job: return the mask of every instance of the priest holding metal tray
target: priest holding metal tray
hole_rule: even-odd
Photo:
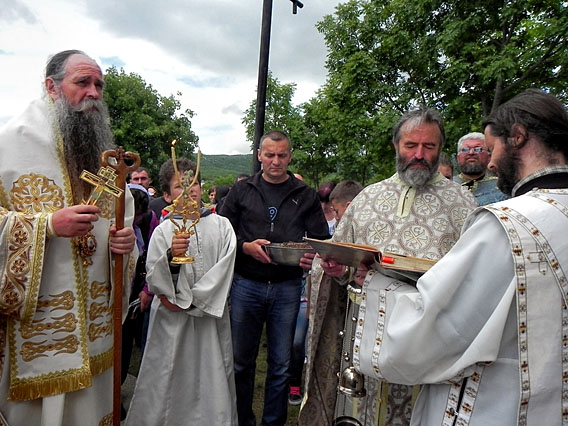
[[[423,107],[405,114],[393,129],[393,143],[396,153],[396,173],[388,179],[369,185],[355,197],[345,212],[333,236],[333,245],[327,257],[324,248],[315,249],[325,258],[321,263],[326,273],[318,284],[312,273],[312,294],[308,351],[307,380],[307,394],[300,413],[299,425],[330,424],[322,414],[326,412],[336,425],[408,424],[418,388],[376,381],[373,376],[364,375],[364,388],[354,374],[358,347],[354,346],[354,325],[364,294],[358,296],[346,295],[349,283],[366,273],[362,267],[357,273],[353,270],[361,264],[336,257],[345,252],[372,256],[365,264],[374,270],[395,271],[394,267],[408,257],[428,259],[434,261],[442,257],[458,239],[463,222],[476,205],[474,198],[458,184],[450,181],[438,172],[438,158],[445,142],[444,126],[438,113],[430,109]],[[345,314],[347,305],[353,310],[352,316]],[[340,371],[345,359],[349,365]],[[350,382],[354,385],[352,389],[344,385]],[[384,263],[385,257],[394,263]]]

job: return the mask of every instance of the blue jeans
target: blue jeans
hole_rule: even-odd
[[[268,426],[284,425],[287,417],[287,409],[289,366],[301,291],[301,279],[286,281],[274,284],[270,284],[249,280],[235,273],[231,290],[231,306],[230,311],[233,346],[238,418],[240,426],[255,426],[256,421],[252,407],[256,363],[263,326],[266,321],[267,350],[268,349],[263,415],[261,424]]]

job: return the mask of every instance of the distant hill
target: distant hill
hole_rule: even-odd
[[[203,180],[211,180],[219,177],[230,176],[235,176],[241,173],[252,174],[252,154],[243,154],[241,155],[203,155],[201,162],[201,174]]]

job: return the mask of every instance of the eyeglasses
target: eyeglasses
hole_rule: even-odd
[[[466,147],[462,147],[459,151],[460,154],[469,154],[472,149],[475,154],[480,154],[484,152],[488,152],[487,150],[482,147],[472,147],[470,148]]]

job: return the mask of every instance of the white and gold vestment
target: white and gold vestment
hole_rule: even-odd
[[[109,195],[97,203],[102,211],[91,232],[96,240],[96,249],[88,264],[78,254],[74,239],[58,237],[48,230],[50,213],[73,204],[73,184],[70,180],[63,156],[63,143],[52,126],[47,99],[32,102],[24,113],[7,124],[0,132],[0,266],[2,272],[0,286],[0,325],[2,362],[0,388],[0,410],[11,425],[53,425],[74,424],[89,425],[110,424],[112,420],[113,307],[112,272],[108,230],[114,215],[114,202]],[[128,192],[125,226],[131,226],[133,215],[133,202]],[[123,307],[127,304],[131,274],[125,272]],[[135,259],[125,257],[126,270],[132,271]]]

